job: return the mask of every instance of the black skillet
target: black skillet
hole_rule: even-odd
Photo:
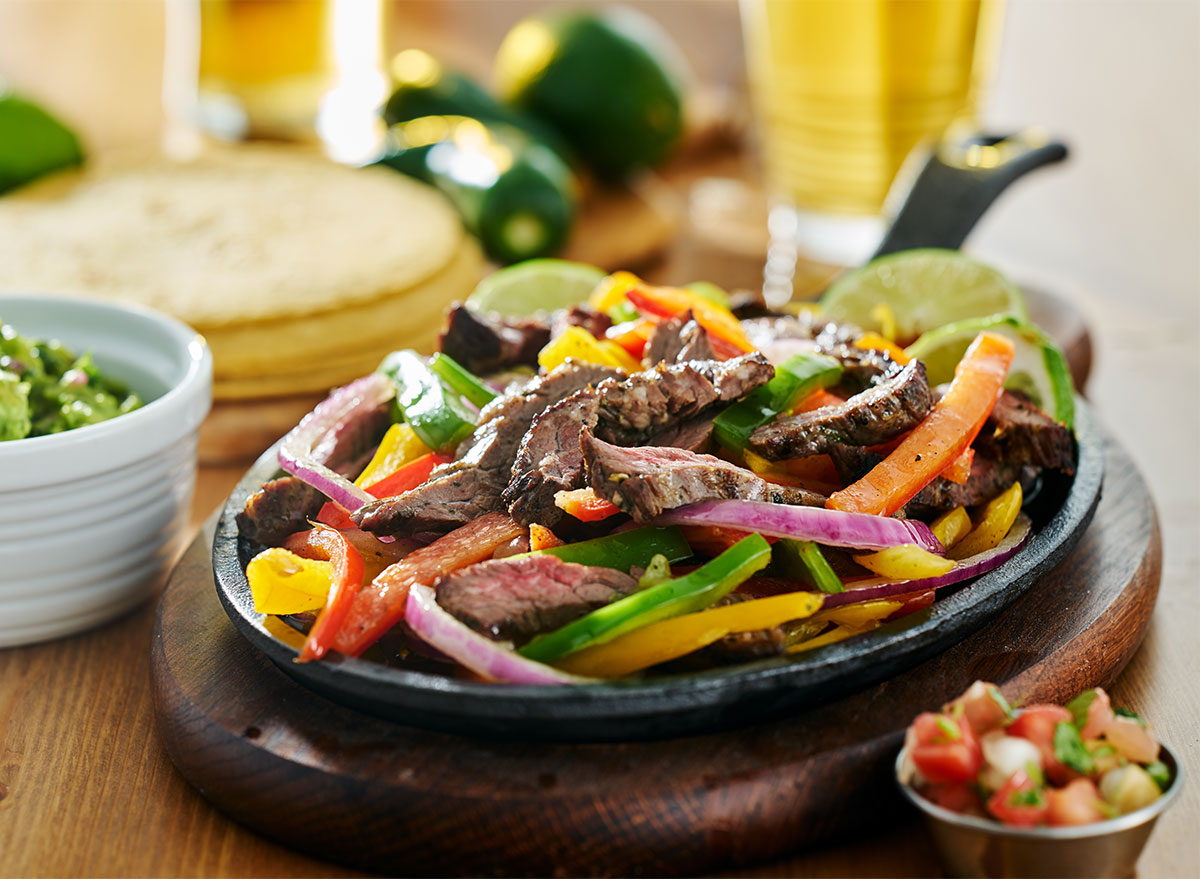
[[[891,677],[954,645],[1007,607],[1064,558],[1082,535],[1096,508],[1104,471],[1103,440],[1086,405],[1077,400],[1078,469],[1073,479],[1050,476],[1028,509],[1036,529],[1028,545],[1008,562],[937,601],[933,606],[860,636],[793,658],[782,657],[689,674],[570,687],[489,684],[394,668],[368,661],[335,656],[322,662],[294,663],[297,652],[264,629],[263,615],[256,613],[243,569],[258,547],[238,536],[235,515],[260,484],[278,475],[275,447],[267,451],[251,468],[228,499],[213,541],[213,564],[218,595],[235,627],[285,673],[328,698],[401,723],[456,733],[513,739],[604,741],[671,737],[728,728],[829,702]],[[992,154],[942,152],[929,158],[878,253],[916,246],[957,247],[984,210],[1010,182],[1033,168],[1065,157],[1061,144],[1039,144],[1020,138],[978,138],[979,146],[1009,145]],[[968,161],[971,155],[987,155],[987,163]]]

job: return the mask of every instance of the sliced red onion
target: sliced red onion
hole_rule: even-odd
[[[867,549],[882,549],[905,544],[914,544],[929,551],[942,554],[944,549],[926,524],[913,520],[902,520],[862,513],[846,512],[817,507],[791,506],[758,501],[734,500],[715,500],[697,503],[666,512],[654,520],[654,524],[704,525],[726,527],[770,536],[813,541],[824,545]]]
[[[935,577],[899,581],[882,578],[872,578],[846,583],[846,591],[825,596],[823,609],[870,600],[887,598],[944,587],[988,572],[1015,555],[1025,546],[1031,536],[1032,526],[1031,520],[1021,513],[1005,537],[997,546],[956,562],[955,568],[943,575]]]
[[[507,647],[492,641],[469,628],[436,604],[433,590],[426,585],[416,584],[409,589],[404,619],[415,634],[430,645],[465,667],[490,680],[520,684],[574,684],[593,683],[595,679],[572,675],[523,657]]]
[[[387,402],[395,392],[391,383],[384,375],[372,373],[334,391],[286,435],[279,448],[278,458],[281,468],[322,492],[346,512],[352,512],[374,498],[349,480],[324,465],[317,453],[318,447],[332,448],[340,431],[346,429],[351,417],[362,409],[372,409]]]

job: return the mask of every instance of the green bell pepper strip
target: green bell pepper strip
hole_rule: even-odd
[[[678,527],[645,526],[640,528],[533,552],[528,555],[546,554],[555,556],[566,562],[591,566],[615,568],[627,572],[635,566],[647,568],[656,555],[663,555],[670,564],[691,557],[693,553]]]
[[[439,352],[434,354],[430,360],[429,367],[451,390],[459,394],[478,407],[482,407],[496,398],[497,394],[484,385],[479,379],[449,356]]]
[[[665,582],[622,598],[554,631],[534,639],[517,652],[524,657],[542,662],[551,662],[583,648],[606,642],[628,632],[659,621],[702,610],[712,605],[769,563],[771,553],[770,546],[761,535],[751,534],[708,563],[683,577]]]
[[[385,358],[378,371],[389,377],[396,387],[396,403],[404,420],[408,422],[421,441],[435,451],[453,448],[475,428],[475,421],[456,394],[449,393],[421,356],[411,350],[392,352]]]
[[[725,449],[735,452],[744,450],[754,430],[778,417],[815,390],[831,386],[841,378],[843,368],[837,360],[829,356],[813,352],[793,355],[777,368],[774,378],[719,414],[714,421],[714,436]]]
[[[775,557],[786,576],[802,580],[828,595],[845,591],[845,587],[824,556],[817,544],[811,541],[807,541],[784,538],[774,544],[773,550]]]

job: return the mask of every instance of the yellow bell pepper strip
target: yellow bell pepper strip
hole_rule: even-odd
[[[607,642],[626,633],[663,620],[698,611],[711,606],[768,563],[770,559],[770,546],[757,534],[749,536],[716,558],[687,575],[632,594],[596,610],[552,632],[537,637],[518,650],[521,655],[540,662],[552,662],[584,648]]]
[[[331,586],[333,575],[332,566],[328,561],[314,560],[303,558],[285,549],[276,547],[265,550],[254,557],[247,566],[246,572],[256,611],[263,614],[285,615],[314,610],[323,606]]]
[[[450,389],[463,397],[477,407],[483,407],[498,396],[478,378],[444,353],[438,352],[433,355],[429,364],[431,371],[441,379]]]
[[[881,623],[876,621],[860,627],[852,626],[837,626],[815,637],[787,647],[787,654],[796,654],[832,644],[863,633],[879,627]]]
[[[904,601],[897,599],[876,599],[852,604],[848,604],[822,610],[812,618],[812,622],[826,622],[860,628],[886,619],[902,607]]]
[[[930,526],[935,536],[947,551],[957,544],[972,528],[971,520],[964,507],[960,506],[939,516]]]
[[[809,617],[821,607],[824,596],[807,592],[795,592],[701,611],[651,624],[604,643],[569,654],[554,664],[559,668],[572,673],[596,677],[618,677],[692,653],[728,635],[771,628],[790,621]]]
[[[878,333],[866,332],[853,343],[854,347],[864,350],[872,350],[883,351],[899,364],[906,365],[912,359],[903,348]]]
[[[635,358],[632,354],[614,341],[605,339],[606,340],[599,340],[599,344],[602,350],[609,354],[620,366],[628,372],[636,372],[641,370],[642,366],[639,358]]]
[[[588,301],[588,305],[595,310],[607,313],[626,302],[626,293],[642,284],[641,279],[628,271],[618,271],[602,279],[590,295]]]
[[[435,451],[451,450],[475,428],[475,418],[466,408],[457,394],[449,392],[420,356],[414,351],[406,350],[393,352],[386,357],[378,370],[392,381],[396,390],[395,401],[404,419],[427,446]]]
[[[713,421],[714,437],[728,451],[741,452],[746,446],[752,432],[759,427],[777,418],[817,389],[831,386],[841,379],[843,368],[836,358],[814,352],[793,355],[777,367],[773,378],[721,412]]]
[[[530,552],[536,552],[564,545],[565,542],[556,536],[551,529],[535,523],[530,525]]]
[[[310,630],[306,641],[297,658],[296,662],[306,662],[322,658],[330,647],[333,636],[343,623],[362,584],[364,569],[364,561],[357,549],[336,529],[319,526],[309,539],[309,548],[324,550],[332,567],[331,585],[322,610]]]
[[[366,492],[376,498],[395,497],[426,482],[435,467],[453,460],[452,456],[435,453],[428,453],[403,465],[393,473],[366,487]],[[356,527],[345,512],[335,504],[328,502],[321,509],[316,518],[317,522],[339,529],[352,528]]]
[[[331,648],[347,656],[357,656],[403,618],[409,587],[416,582],[430,584],[439,576],[491,557],[497,548],[523,535],[525,530],[504,513],[488,513],[439,538],[429,545],[417,549],[390,566],[359,591],[337,632],[333,634]]]
[[[1007,535],[1021,510],[1023,499],[1022,490],[1019,482],[1014,482],[1010,488],[986,504],[981,518],[971,531],[954,547],[951,558],[962,559],[993,548]]]
[[[885,341],[895,342],[898,334],[898,327],[894,310],[885,301],[875,305],[871,310],[870,315],[872,319],[880,325],[881,333]]]
[[[576,326],[569,326],[561,334],[546,345],[538,354],[538,364],[547,371],[552,370],[570,358],[582,362],[627,369],[631,367],[635,371],[641,368],[625,350],[614,343],[603,344],[584,328]],[[614,354],[614,349],[620,352],[620,355]]]
[[[974,447],[968,446],[939,475],[957,484],[964,484],[969,477],[975,454]]]
[[[714,349],[718,355],[726,359],[754,350],[744,332],[738,319],[728,310],[693,292],[676,288],[638,286],[626,292],[626,298],[642,315],[663,318],[670,318],[690,310],[697,323],[707,331]]]
[[[611,502],[596,495],[591,487],[581,489],[557,492],[555,496],[555,505],[577,520],[587,522],[601,521],[619,513],[620,509]]]
[[[954,568],[955,562],[912,544],[905,544],[867,554],[855,555],[854,560],[860,565],[878,575],[893,580],[911,580],[942,576]]]
[[[607,567],[627,572],[634,567],[646,568],[657,554],[664,556],[669,564],[691,557],[692,551],[677,527],[646,526],[593,539],[540,550],[538,554],[554,555],[563,561],[590,566]]]
[[[395,472],[401,467],[433,451],[417,435],[410,425],[402,423],[392,424],[384,435],[374,456],[354,482],[357,486],[364,488],[378,482],[385,477]]]
[[[276,616],[267,615],[262,621],[263,628],[275,639],[297,650],[302,649],[307,637],[301,632]]]
[[[824,556],[815,542],[783,538],[774,545],[773,557],[784,575],[797,579],[814,586],[823,593],[833,594],[845,591],[845,587]]]
[[[901,441],[897,448],[860,480],[831,496],[825,505],[830,509],[890,516],[906,504],[968,446],[991,412],[1013,359],[1016,348],[1010,340],[997,334],[982,332],[970,345],[956,369],[955,377],[946,393],[935,405],[931,413]]]

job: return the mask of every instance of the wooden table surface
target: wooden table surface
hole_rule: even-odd
[[[155,729],[148,670],[153,603],[93,632],[44,644],[0,651],[0,877],[105,876],[329,876],[358,874],[286,850],[247,831],[222,816],[182,779],[164,754]],[[1043,269],[1030,280],[1067,297],[1082,311],[1092,330],[1097,355],[1089,392],[1098,414],[1142,466],[1158,504],[1165,541],[1164,577],[1157,611],[1147,639],[1114,688],[1113,698],[1150,718],[1161,737],[1172,745],[1191,777],[1179,802],[1160,822],[1139,866],[1142,876],[1200,875],[1200,851],[1195,832],[1200,823],[1200,692],[1195,676],[1200,664],[1200,480],[1195,449],[1200,427],[1198,384],[1200,340],[1193,301],[1164,310],[1161,297],[1135,294],[1114,275],[1108,289],[1097,287],[1094,270],[1087,289],[1072,287],[1081,276],[1078,264],[1054,262],[1055,278],[1045,277],[1046,253],[1029,257]],[[928,837],[915,819],[882,834],[806,853],[753,870],[757,876],[919,876],[937,874],[938,868]],[[193,508],[194,528],[220,504],[243,468],[214,466],[200,471]],[[1018,273],[1022,253],[987,254]],[[1176,220],[1196,224],[1184,202]],[[87,28],[87,46],[105,43]],[[1042,238],[1056,241],[1060,230],[1046,228]],[[1125,260],[1136,277],[1138,259]]]

